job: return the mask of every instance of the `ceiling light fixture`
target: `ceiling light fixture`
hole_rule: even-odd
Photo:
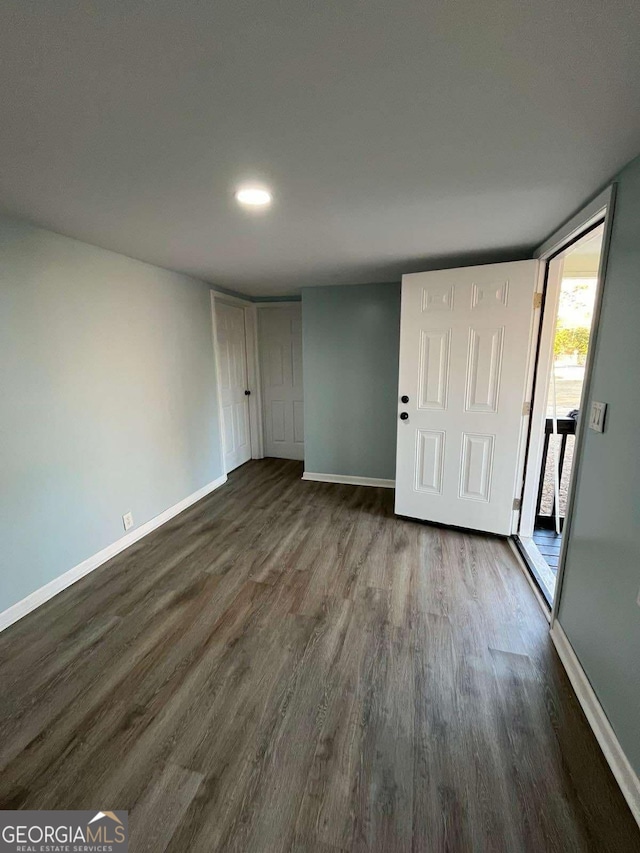
[[[247,185],[239,188],[235,194],[235,198],[241,205],[254,208],[263,208],[269,206],[272,200],[272,195],[267,189],[257,186]]]

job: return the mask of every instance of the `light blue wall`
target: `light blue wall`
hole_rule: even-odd
[[[583,446],[559,614],[559,619],[635,771],[640,773],[640,607],[636,604],[640,583],[640,157],[620,172],[619,183],[601,317],[598,331],[591,399],[609,403],[606,431],[602,434],[587,430]]]
[[[400,283],[380,284],[306,288],[302,290],[305,439],[305,468],[308,472],[395,479],[396,422],[400,311]]]
[[[0,218],[0,611],[123,536],[121,515],[131,509],[137,527],[222,474],[215,396],[214,371],[208,285],[21,223]]]

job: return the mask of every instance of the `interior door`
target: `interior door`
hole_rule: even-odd
[[[525,395],[537,261],[524,261],[404,275],[402,291],[395,513],[424,520],[506,535],[511,533]]]
[[[216,325],[216,341],[221,407],[225,471],[228,473],[251,458],[248,399],[246,345],[245,336],[244,309],[216,299],[215,311]]]
[[[264,447],[266,456],[300,460],[304,459],[304,434],[301,311],[300,305],[277,308],[263,308],[259,310],[259,333],[264,423]]]

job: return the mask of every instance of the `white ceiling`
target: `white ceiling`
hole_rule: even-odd
[[[310,4],[294,0],[138,0],[90,2],[3,0],[0,9],[0,209],[80,239],[254,295],[291,293],[306,285],[393,280],[405,271],[478,257],[519,256],[540,242],[640,149],[640,2],[617,0],[440,0],[326,0]],[[233,187],[247,178],[260,178],[273,188],[276,203],[268,214],[248,215],[233,202]]]

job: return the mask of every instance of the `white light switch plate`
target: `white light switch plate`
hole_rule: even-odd
[[[603,432],[607,409],[607,403],[592,401],[589,418],[589,428],[597,432]]]
[[[123,523],[125,531],[130,529],[134,524],[132,512],[130,511],[122,516]]]

